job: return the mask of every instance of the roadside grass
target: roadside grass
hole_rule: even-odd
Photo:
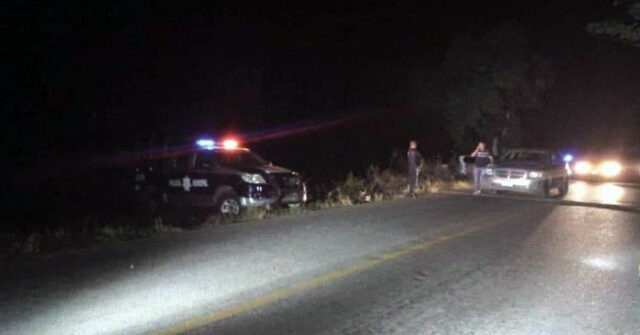
[[[177,226],[164,224],[161,219],[157,219],[150,227],[145,227],[136,229],[135,227],[128,225],[120,225],[116,226],[108,225],[99,229],[95,237],[97,241],[105,242],[129,240],[148,237],[163,234],[182,232],[184,230]]]
[[[87,217],[79,220],[57,223],[54,228],[16,233],[0,233],[0,259],[18,255],[49,255],[70,250],[88,248],[117,241],[127,241],[165,234],[172,234],[182,232],[187,229],[197,229],[202,227],[247,222],[288,215],[297,215],[305,212],[377,202],[406,197],[408,190],[406,175],[372,165],[362,177],[350,173],[343,179],[324,187],[327,191],[317,195],[305,205],[289,208],[266,209],[260,208],[244,210],[238,217],[226,217],[205,212],[201,213],[169,212],[156,216],[132,215],[123,215],[106,218],[93,218]],[[417,197],[437,193],[443,190],[467,190],[471,188],[470,182],[457,180],[434,164],[429,163],[421,175],[416,190]]]

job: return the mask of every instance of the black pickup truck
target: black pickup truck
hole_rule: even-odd
[[[212,140],[201,141],[193,147],[162,154],[160,158],[150,160],[136,171],[134,178],[134,190],[148,209],[155,210],[161,205],[176,206],[213,207],[222,214],[236,215],[245,207],[299,206],[307,200],[306,186],[298,173],[285,168],[273,165],[248,149],[230,145],[217,146]]]

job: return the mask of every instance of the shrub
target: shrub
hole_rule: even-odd
[[[367,202],[375,202],[402,197],[408,193],[407,175],[390,169],[381,170],[378,166],[372,165],[367,168],[365,178],[358,177],[351,173],[342,181],[335,184],[333,188],[327,193],[326,200],[316,204],[314,208],[327,208],[337,206],[347,206]],[[468,189],[468,182],[455,181],[447,166],[434,161],[426,161],[416,189],[417,195],[435,193],[445,189]]]

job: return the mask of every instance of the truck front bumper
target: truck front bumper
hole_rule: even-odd
[[[268,207],[275,204],[283,204],[287,205],[303,203],[307,201],[307,196],[306,187],[303,183],[302,187],[274,189],[271,185],[255,185],[247,184],[240,194],[239,200],[242,207]]]
[[[273,198],[262,198],[244,197],[240,197],[239,199],[241,207],[268,207],[277,202],[277,199]]]

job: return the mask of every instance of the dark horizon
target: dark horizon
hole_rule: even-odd
[[[609,4],[542,1],[506,5],[496,2],[473,6],[463,1],[426,4],[418,2],[387,4],[382,1],[309,5],[280,4],[264,5],[257,3],[144,7],[140,4],[49,4],[43,5],[13,4],[11,13],[14,65],[9,73],[12,84],[7,108],[11,116],[3,131],[8,150],[17,166],[41,164],[57,157],[96,156],[130,151],[152,143],[172,142],[185,143],[202,134],[244,134],[319,119],[336,119],[355,114],[372,114],[359,121],[253,144],[253,148],[275,160],[305,170],[312,169],[303,155],[310,150],[339,174],[386,162],[394,148],[404,150],[408,139],[416,138],[425,154],[431,157],[467,150],[468,144],[484,136],[470,133],[461,147],[446,130],[449,122],[432,95],[433,88],[419,86],[445,63],[452,41],[466,35],[476,40],[505,24],[512,23],[525,39],[524,53],[545,58],[552,68],[554,80],[543,97],[541,113],[521,116],[521,145],[531,146],[578,147],[599,145],[608,146],[638,143],[633,137],[640,121],[624,108],[638,108],[638,49],[590,37],[583,26],[613,12]]]

